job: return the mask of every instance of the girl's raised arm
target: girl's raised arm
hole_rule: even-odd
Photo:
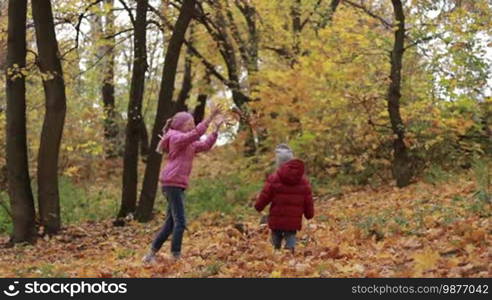
[[[221,106],[213,106],[212,112],[209,118],[203,121],[199,124],[192,130],[188,132],[179,134],[172,142],[179,147],[185,146],[190,144],[198,140],[206,131],[209,125],[213,119],[221,113]]]
[[[218,136],[218,133],[221,127],[224,123],[225,121],[223,117],[219,117],[216,121],[215,125],[216,127],[214,132],[210,135],[209,135],[205,141],[198,141],[194,143],[195,147],[195,153],[204,152],[210,150],[217,140]]]
[[[188,132],[178,134],[173,140],[172,142],[179,147],[182,147],[190,144],[198,140],[206,131],[211,121],[210,117],[199,124],[192,130]]]
[[[205,141],[199,141],[195,142],[195,153],[204,152],[205,152],[211,149],[215,143],[218,137],[218,132],[213,132],[215,133],[210,134]]]

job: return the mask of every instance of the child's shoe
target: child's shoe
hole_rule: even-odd
[[[295,254],[295,248],[293,247],[284,247],[284,250],[288,251],[292,254]]]
[[[145,264],[154,264],[156,260],[155,257],[156,252],[152,250],[142,258],[142,262]]]
[[[172,259],[176,261],[180,260],[181,258],[181,253],[177,252],[172,252]]]

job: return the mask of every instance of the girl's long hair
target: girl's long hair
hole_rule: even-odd
[[[173,120],[173,117],[172,117],[168,119],[165,124],[163,128],[163,134],[166,134],[170,128]]]
[[[168,119],[165,124],[162,131],[162,138],[158,145],[155,151],[161,154],[167,153],[168,149],[168,146],[165,145],[166,141],[166,134],[169,130],[171,126],[172,120],[173,122],[173,117],[172,117]],[[164,143],[164,146],[161,145],[161,143]]]

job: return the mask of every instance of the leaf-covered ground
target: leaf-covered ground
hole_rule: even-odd
[[[369,188],[347,191],[340,198],[316,197],[316,219],[304,223],[304,228],[298,235],[298,246],[294,255],[285,251],[274,252],[269,242],[269,230],[259,223],[259,215],[253,213],[239,222],[233,218],[210,213],[190,221],[189,230],[185,235],[183,259],[175,263],[168,258],[169,242],[164,245],[156,264],[144,267],[140,262],[161,222],[162,216],[147,225],[133,222],[123,227],[113,227],[110,221],[84,224],[67,228],[58,236],[42,239],[34,246],[18,246],[0,249],[0,276],[5,277],[260,277],[487,277],[492,277],[491,204],[474,198],[475,184],[465,179],[436,186],[418,183],[401,190],[389,187],[373,190]],[[3,237],[2,244],[6,243],[8,237]]]

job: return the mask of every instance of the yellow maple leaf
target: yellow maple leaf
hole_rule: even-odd
[[[435,251],[430,249],[426,249],[426,250],[416,254],[413,256],[415,264],[414,265],[414,269],[415,275],[420,276],[421,276],[423,272],[434,268],[436,265],[440,257],[439,253]]]
[[[281,278],[281,271],[272,271],[272,272],[270,276],[272,278]]]

